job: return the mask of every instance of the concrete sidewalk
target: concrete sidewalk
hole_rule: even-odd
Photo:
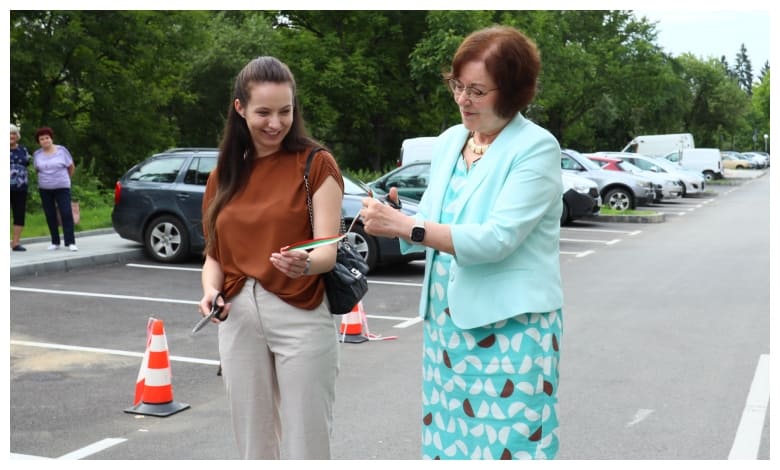
[[[10,280],[24,277],[59,272],[64,272],[79,268],[105,264],[122,263],[137,259],[144,259],[145,255],[141,244],[120,238],[112,228],[88,231],[75,233],[76,243],[80,251],[72,252],[62,244],[58,250],[49,251],[50,240],[49,236],[22,239],[21,244],[28,250],[23,252],[10,251]]]

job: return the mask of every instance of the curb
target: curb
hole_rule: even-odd
[[[104,254],[81,257],[65,260],[55,260],[12,267],[10,269],[10,279],[14,280],[25,277],[36,276],[47,274],[68,272],[78,268],[91,267],[114,264],[121,264],[138,259],[144,258],[143,250],[137,250],[137,253],[132,251]]]
[[[650,215],[600,215],[588,217],[584,217],[585,220],[608,222],[637,223],[660,223],[665,222],[666,217],[664,213],[657,213]]]
[[[104,228],[102,229],[97,229],[81,231],[77,231],[74,233],[77,238],[80,237],[98,235],[102,235],[115,233],[114,228]],[[47,236],[40,236],[24,238],[24,237],[20,239],[20,242],[25,243],[30,243],[45,242],[50,240],[50,236],[46,235]]]

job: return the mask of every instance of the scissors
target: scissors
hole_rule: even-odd
[[[225,302],[224,296],[222,292],[217,292],[214,296],[211,306],[211,310],[209,314],[198,321],[198,322],[192,330],[191,334],[194,334],[200,330],[214,318],[216,318],[222,322],[225,318],[221,318],[220,315],[224,308],[224,300]],[[222,298],[223,305],[218,305],[218,299]]]

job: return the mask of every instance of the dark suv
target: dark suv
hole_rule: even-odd
[[[150,257],[161,262],[180,262],[203,251],[205,241],[202,232],[202,200],[209,173],[216,167],[218,148],[175,148],[152,156],[132,168],[116,182],[112,223],[115,231],[123,238],[142,243]],[[372,269],[378,265],[400,263],[424,258],[424,253],[401,254],[398,240],[394,238],[376,237],[366,234],[359,220],[347,236]],[[362,206],[362,199],[368,196],[370,190],[359,181],[343,173],[345,192],[342,204],[342,213],[346,226],[350,225]],[[410,215],[417,212],[417,203],[404,197],[402,211]]]

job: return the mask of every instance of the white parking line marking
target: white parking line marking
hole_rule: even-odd
[[[17,287],[12,286],[9,290],[50,294],[94,297],[125,300],[174,303],[193,305],[197,305],[199,301],[192,301],[162,298],[157,298],[96,293],[69,291],[64,291],[45,289],[40,289]],[[384,316],[376,315],[367,315],[368,318],[385,319],[406,321],[409,317]],[[375,283],[393,284],[395,285],[421,287],[421,284],[403,283],[393,283],[382,281],[372,281]]]
[[[397,281],[378,281],[368,279],[368,283],[372,284],[387,285],[399,286],[414,287],[422,287],[422,283],[395,282]]]
[[[127,441],[127,439],[121,438],[107,438],[62,456],[58,459],[65,460],[78,460],[92,455],[106,449]]]
[[[607,245],[611,245],[616,243],[620,241],[620,239],[615,239],[607,241],[603,240],[576,239],[561,238],[560,241],[574,242],[579,243],[597,243]]]
[[[589,255],[595,253],[595,251],[591,250],[586,250],[588,251],[580,252],[576,252],[560,251],[561,256],[562,255],[570,255],[574,256],[578,258],[581,258]]]
[[[759,359],[749,391],[741,419],[739,423],[733,444],[727,459],[749,459],[753,460],[757,458],[760,445],[762,432],[769,399],[769,354],[762,354]]]
[[[654,410],[650,409],[639,409],[636,413],[634,417],[630,422],[626,424],[626,427],[631,427],[637,424],[646,419],[649,415],[653,413]]]
[[[127,267],[149,269],[172,270],[186,271],[199,272],[203,270],[200,268],[189,268],[169,266],[160,266],[129,263],[128,262]],[[378,281],[368,279],[369,284],[377,284],[401,286],[416,287],[422,287],[422,283],[411,283],[388,281]]]
[[[171,266],[164,266],[150,265],[131,263],[126,264],[127,268],[128,267],[149,269],[172,270],[199,272],[203,270],[200,268],[191,268]]]
[[[563,227],[562,231],[582,232],[615,233],[627,234],[632,236],[641,233],[641,230],[630,231],[624,230],[602,229],[575,228],[569,228]]]
[[[64,295],[108,298],[126,300],[137,300],[153,302],[160,302],[184,304],[194,305],[198,305],[199,301],[180,300],[176,299],[133,296],[85,292],[52,290],[48,289],[42,289],[18,287],[11,286],[9,290],[15,291]]]
[[[84,352],[132,357],[143,358],[145,353],[120,350],[88,347],[49,343],[14,340],[10,340],[9,344],[13,345],[51,349]],[[218,365],[220,361],[216,360],[203,359],[179,356],[169,356],[170,361],[208,365]]]
[[[392,327],[396,328],[406,328],[408,327],[416,324],[422,322],[422,320],[419,316],[407,320],[404,322],[397,324]]]

